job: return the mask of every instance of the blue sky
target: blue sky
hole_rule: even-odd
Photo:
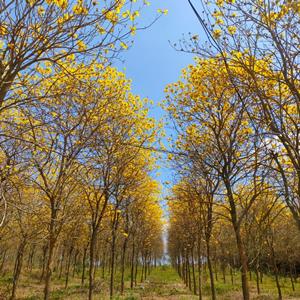
[[[157,8],[168,9],[168,14],[160,18],[156,23],[146,30],[138,31],[135,37],[133,46],[128,51],[123,53],[124,63],[117,63],[118,67],[125,71],[127,77],[132,79],[133,92],[143,97],[147,97],[153,100],[155,104],[155,108],[151,111],[151,115],[159,119],[163,116],[163,111],[157,105],[164,97],[163,89],[169,83],[177,80],[180,74],[181,69],[193,62],[193,55],[175,51],[171,46],[169,42],[174,43],[178,42],[182,35],[190,33],[197,34],[201,37],[201,28],[188,4],[188,0],[165,0],[167,1],[152,0],[150,7],[145,9],[142,13],[140,19],[141,25],[146,24],[151,22],[157,13]],[[161,183],[172,180],[172,171],[161,162],[161,174],[158,179]]]

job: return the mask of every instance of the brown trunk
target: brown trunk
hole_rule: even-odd
[[[191,249],[191,261],[192,269],[193,285],[193,291],[196,296],[197,293],[196,278],[195,273],[194,260],[193,249]]]
[[[182,278],[181,270],[181,266],[180,255],[178,255],[177,258],[177,271],[180,277]]]
[[[198,288],[199,300],[202,300],[202,269],[201,252],[201,236],[199,236],[198,239],[197,247],[198,265],[198,286],[199,284]]]
[[[257,266],[255,270],[256,276],[256,284],[258,296],[260,293],[260,289],[259,276],[259,272]]]
[[[147,270],[147,274],[150,275],[151,271],[151,263],[152,259],[150,254],[148,261]]]
[[[210,239],[208,238],[206,238],[206,244],[207,264],[209,272],[210,281],[211,293],[212,300],[216,300],[216,296],[214,280],[213,268],[211,260],[210,245]]]
[[[33,260],[35,252],[36,247],[34,244],[31,248],[29,255],[28,254],[27,268],[30,274],[32,272],[33,264]]]
[[[63,247],[63,250],[61,256],[60,263],[60,267],[59,278],[60,280],[62,275],[63,269],[63,265],[65,253],[65,247]]]
[[[146,280],[147,279],[148,269],[148,254],[146,254],[145,259],[145,272],[144,279]]]
[[[94,266],[93,275],[94,281],[96,277],[96,273],[98,266],[99,257],[98,253],[96,253],[94,262],[95,262]]]
[[[96,234],[96,229],[94,228],[93,227],[92,232],[90,244],[90,251],[89,256],[90,260],[89,269],[89,294],[88,299],[91,300],[92,300],[93,296],[94,284],[94,265],[96,242],[97,235]]]
[[[282,294],[280,285],[279,281],[278,270],[276,262],[274,249],[273,244],[271,241],[271,253],[273,268],[274,268],[275,278],[278,294],[278,299],[281,300],[282,300]]]
[[[106,260],[106,252],[105,250],[103,254],[102,267],[102,278],[104,279],[105,278],[105,274]]]
[[[73,271],[72,277],[74,278],[75,276],[77,264],[77,258],[79,253],[77,249],[76,252],[74,256]]]
[[[243,299],[246,300],[250,300],[250,296],[249,285],[247,276],[248,270],[248,261],[247,257],[242,240],[242,238],[240,232],[240,228],[237,220],[238,220],[235,201],[231,188],[230,181],[229,181],[227,176],[225,175],[224,181],[226,188],[230,206],[231,221],[235,232],[236,241],[238,250],[239,257],[241,268],[241,275],[242,283]]]
[[[48,256],[46,268],[45,284],[44,293],[44,300],[49,300],[50,296],[51,280],[51,278],[53,270],[53,263],[54,251],[56,243],[56,237],[54,232],[54,228],[55,218],[51,218],[50,228],[49,239]]]
[[[226,283],[226,267],[224,262],[222,262],[222,270],[223,282]]]
[[[136,254],[135,265],[135,279],[134,277],[135,286],[137,286],[137,282],[138,268],[138,258],[139,248]]]
[[[292,290],[295,291],[295,287],[293,277],[292,268],[290,264],[289,267],[289,272],[292,288]]]
[[[235,228],[235,232],[238,250],[241,266],[241,277],[242,281],[243,299],[245,300],[249,300],[250,298],[249,287],[247,275],[248,271],[248,265],[247,258],[242,241],[239,228]]]
[[[66,290],[68,286],[69,274],[70,269],[72,254],[74,249],[73,245],[70,249],[69,253],[68,258],[66,269],[66,273],[65,276],[66,274],[65,283],[65,288]]]
[[[143,282],[143,281],[144,277],[143,279],[144,271],[144,256],[142,256],[142,264],[141,277],[141,282]]]
[[[84,284],[85,279],[85,275],[86,259],[87,247],[85,247],[84,250],[82,264],[82,271],[81,282],[81,286],[85,285]]]
[[[145,256],[144,265],[144,280],[146,280],[147,272],[147,256]]]
[[[185,258],[182,254],[181,258],[182,264],[182,272],[181,270],[183,280],[186,285],[187,285],[187,281],[186,278],[187,280],[186,273],[186,263]]]
[[[134,238],[132,244],[132,249],[131,264],[131,280],[130,285],[131,289],[133,289],[134,277],[134,267],[135,251],[135,245]]]
[[[16,293],[18,285],[19,279],[21,273],[23,261],[24,251],[26,244],[26,239],[23,239],[20,244],[18,248],[17,254],[15,262],[13,278],[13,284],[11,298],[9,299],[14,300],[16,299]]]
[[[126,253],[127,245],[128,240],[126,236],[123,243],[123,246],[121,260],[121,294],[125,293],[124,292],[124,281],[125,265],[125,257]]]
[[[111,254],[111,261],[110,272],[111,270],[110,277],[110,298],[114,297],[113,296],[114,290],[114,282],[115,260],[115,250],[116,236],[114,231],[113,233],[112,241]]]
[[[42,265],[42,272],[40,278],[40,282],[42,282],[44,278],[46,264],[47,260],[46,259],[48,248],[48,244],[44,246],[43,247],[43,252],[42,263],[41,261]]]
[[[233,268],[234,267],[230,266],[230,271],[231,281],[232,285],[234,285],[234,281],[233,272]]]
[[[187,265],[188,281],[188,286],[190,291],[192,291],[191,280],[190,264],[189,256],[188,255],[188,250],[187,252],[187,258],[186,256],[187,261]]]

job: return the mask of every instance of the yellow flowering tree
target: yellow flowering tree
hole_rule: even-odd
[[[2,111],[7,106],[14,106],[21,103],[16,99],[11,99],[12,90],[21,86],[28,91],[35,88],[40,79],[36,77],[33,83],[31,77],[36,74],[36,68],[49,62],[60,66],[61,60],[67,57],[72,60],[83,61],[87,63],[109,59],[116,56],[121,49],[127,47],[125,43],[136,30],[137,19],[141,10],[148,3],[141,1],[111,0],[107,1],[61,0],[33,0],[25,1],[21,0],[8,2],[4,0],[0,2],[0,106]],[[42,75],[47,76],[52,74],[50,69]]]
[[[271,143],[271,147],[268,156],[273,162],[277,171],[280,190],[284,191],[284,199],[300,229],[299,165],[300,161],[298,145],[299,141],[299,103],[300,99],[299,90],[299,20],[300,16],[298,3],[294,1],[277,1],[273,0],[265,2],[259,0],[237,1],[218,0],[211,3],[205,1],[206,15],[201,15],[194,5],[190,2],[202,26],[206,31],[211,47],[202,48],[201,43],[196,43],[194,51],[200,55],[210,56],[218,54],[226,65],[228,80],[233,83],[237,91],[241,94],[247,93],[253,101],[252,109],[249,111],[252,121],[258,123],[260,138],[265,140],[266,144]],[[237,70],[238,76],[235,75]]]
[[[243,243],[241,233],[241,225],[247,211],[265,188],[263,183],[268,170],[261,167],[263,143],[255,138],[256,127],[252,124],[248,114],[248,109],[252,104],[249,100],[248,94],[238,94],[233,83],[228,80],[227,67],[219,56],[206,59],[196,58],[196,65],[191,65],[183,71],[181,80],[166,87],[168,111],[177,124],[179,133],[176,145],[180,152],[186,153],[187,161],[199,161],[200,170],[211,170],[220,183],[218,190],[218,196],[223,195],[223,201],[227,201],[229,207],[230,217],[235,233],[241,267],[242,283],[244,298],[249,300],[249,291],[247,275],[247,255]],[[237,208],[237,200],[238,190],[240,182],[247,182],[252,188],[254,192],[244,208],[243,213],[239,214]]]

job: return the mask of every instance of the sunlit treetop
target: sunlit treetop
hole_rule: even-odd
[[[226,148],[231,136],[238,130],[239,134],[236,139],[237,144],[242,145],[253,132],[248,119],[243,105],[237,101],[238,97],[234,86],[229,80],[226,67],[221,59],[217,57],[215,58],[205,59],[197,58],[195,65],[191,65],[182,71],[181,79],[173,84],[166,87],[168,107],[167,108],[171,115],[181,127],[183,136],[179,135],[177,146],[185,149],[193,145],[203,144],[207,141],[206,150],[215,147],[215,142],[222,132],[222,142],[218,145],[222,148]],[[238,121],[237,114],[239,114],[239,120],[243,117],[243,121]]]
[[[100,61],[104,62],[114,57],[123,49],[127,49],[131,41],[131,35],[137,31],[137,20],[143,7],[149,5],[143,1],[119,0],[104,1],[62,0],[45,0],[39,1],[35,0],[25,1],[21,0],[8,2],[3,0],[0,4],[1,13],[0,20],[0,58],[1,62],[0,75],[1,79],[0,86],[0,105],[2,106],[4,100],[9,97],[9,93],[12,83],[18,83],[26,86],[26,76],[31,76],[42,62],[47,62],[60,64],[62,59],[67,58],[86,62]],[[43,76],[50,75],[50,71],[46,69]]]

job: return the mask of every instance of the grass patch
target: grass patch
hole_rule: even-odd
[[[159,298],[177,300],[197,299],[199,297],[193,295],[183,283],[175,270],[169,266],[160,266],[162,267],[152,268],[150,273],[144,282],[140,283],[140,271],[137,280],[137,286],[130,290],[130,269],[126,270],[125,277],[125,290],[124,295],[120,295],[120,274],[117,273],[115,279],[115,295],[114,300],[127,300],[154,299]],[[70,275],[69,282],[69,287],[65,289],[65,278],[53,277],[52,285],[51,300],[86,300],[88,292],[88,280],[86,279],[85,284],[81,287],[81,281],[80,274],[76,274],[75,279]],[[34,272],[30,275],[23,272],[18,291],[18,299],[27,300],[43,300],[43,282],[40,284],[38,273]],[[219,273],[217,281],[215,277],[216,294],[218,299],[223,300],[240,299],[241,295],[241,289],[240,276],[239,272],[234,272],[232,285],[230,274],[226,274],[226,282],[224,282]],[[278,298],[276,284],[273,276],[269,274],[265,274],[261,286],[261,294],[257,296],[255,275],[249,282],[251,293],[251,299],[262,300],[272,300]],[[102,275],[102,270],[97,270],[95,285],[95,299],[109,300],[109,277],[106,273],[103,280]],[[280,282],[284,299],[300,299],[300,282],[295,283],[295,291],[292,291],[290,279],[285,277],[281,277]],[[0,299],[7,299],[10,293],[8,289],[11,285],[12,278],[8,275],[0,277],[0,289],[5,297],[0,294]],[[210,298],[211,293],[208,274],[203,269],[203,295],[205,300]],[[198,286],[198,277],[196,281]]]

